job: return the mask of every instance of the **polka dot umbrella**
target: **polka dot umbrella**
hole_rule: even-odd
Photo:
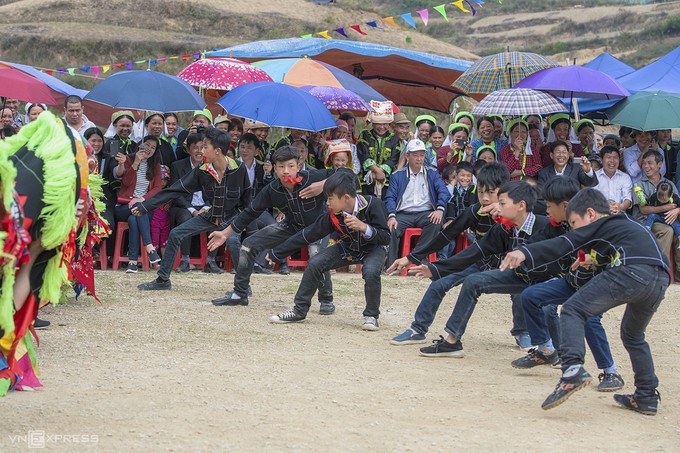
[[[228,58],[211,58],[209,59],[199,59],[189,65],[178,74],[178,77],[184,80],[193,86],[207,89],[224,90],[231,90],[241,85],[248,83],[262,81],[272,81],[272,79],[265,71],[250,64],[236,59]]]

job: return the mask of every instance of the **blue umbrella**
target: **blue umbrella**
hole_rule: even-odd
[[[154,71],[140,70],[132,70],[114,74],[102,81],[89,92],[85,99],[121,109],[145,110],[163,112],[194,111],[203,109],[206,103],[187,82],[175,76]]]
[[[336,127],[336,122],[326,106],[314,96],[298,88],[274,82],[256,82],[242,85],[229,92],[217,101],[229,114],[242,117],[273,126],[300,129],[308,131],[319,131]]]

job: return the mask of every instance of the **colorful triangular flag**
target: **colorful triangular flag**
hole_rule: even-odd
[[[472,12],[472,16],[474,16],[476,15],[476,11],[474,7],[472,5],[468,0],[465,0],[465,1],[471,10]]]
[[[348,38],[348,36],[345,31],[344,28],[339,28],[332,30],[339,34],[346,38]]]
[[[324,38],[329,39],[331,39],[331,36],[328,34],[328,30],[324,30],[324,31],[316,33],[319,35]]]
[[[88,73],[90,70],[90,66],[84,66],[77,69],[81,70],[83,72]]]
[[[411,14],[409,13],[405,13],[407,14],[402,14],[401,17],[404,21],[408,23],[412,28],[416,29],[416,26],[413,18]]]
[[[442,15],[447,22],[449,21],[447,15],[445,8],[446,5],[444,4],[436,6],[433,7],[433,10],[434,9]]]
[[[384,30],[383,28],[378,26],[376,20],[372,20],[374,21],[366,22],[366,25],[368,25],[372,27],[380,30]]]
[[[67,71],[69,75],[74,76],[75,74],[75,68],[67,68]]]
[[[99,76],[99,66],[93,66],[92,65],[91,70],[95,78],[98,78]]]
[[[46,70],[44,71],[47,75],[51,75],[49,76],[53,75],[53,70]]]
[[[133,63],[131,62],[127,62],[126,65],[128,70],[132,70],[133,66]]]
[[[359,24],[356,24],[349,27],[351,28],[362,35],[366,35],[368,34],[363,31],[362,31]]]
[[[390,16],[390,17],[383,18],[382,20],[392,25],[397,28],[399,28],[399,27],[395,21],[393,17],[394,16]]]
[[[105,73],[109,71],[110,69],[110,65],[104,65],[100,68],[102,68],[102,72]]]
[[[429,19],[429,13],[428,9],[421,9],[423,10],[418,10],[417,12],[420,16],[426,26],[427,26]]]
[[[146,64],[147,62],[147,60],[139,60],[134,62],[136,64]]]
[[[467,10],[463,5],[464,0],[458,0],[454,2],[451,2],[451,4],[459,8],[462,12],[467,13],[471,11],[469,10]]]
[[[302,35],[301,38],[312,38],[313,36],[313,34],[305,34],[307,35]]]

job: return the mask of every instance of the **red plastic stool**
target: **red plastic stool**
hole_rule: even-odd
[[[208,256],[207,239],[207,232],[203,232],[199,234],[199,241],[200,253],[198,257],[190,257],[189,262],[190,265],[196,265],[205,266],[206,261]],[[179,249],[173,266],[173,270],[177,269],[180,263],[181,259],[181,253]]]
[[[301,249],[300,254],[300,259],[295,259],[288,257],[288,267],[299,267],[303,269],[303,270],[307,267],[307,263],[309,259],[308,248],[306,246]]]
[[[407,228],[404,232],[402,250],[401,256],[404,257],[408,255],[411,251],[413,246],[417,243],[417,239],[422,235],[422,228]],[[436,260],[436,253],[431,253],[428,257],[428,261],[432,262]],[[403,270],[400,274],[402,276],[406,276],[409,268],[415,266],[412,263],[409,267]]]
[[[456,254],[468,247],[470,244],[469,240],[466,234],[465,233],[461,233],[458,237],[456,243],[455,251],[454,253]]]
[[[120,262],[128,262],[130,261],[123,249],[123,245],[124,233],[129,230],[129,226],[127,222],[117,222],[116,227],[116,234],[114,254],[112,260],[112,270],[118,270]],[[149,263],[148,254],[141,240],[140,239],[141,251],[142,271],[148,271],[149,267]]]
[[[100,269],[103,270],[107,270],[108,268],[108,263],[107,248],[106,250],[107,244],[106,239],[102,239],[99,244],[99,248],[100,256],[98,260],[100,264]]]

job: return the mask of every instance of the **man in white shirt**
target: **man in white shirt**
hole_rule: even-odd
[[[85,131],[90,128],[95,126],[94,122],[89,121],[83,113],[82,99],[76,95],[71,95],[66,97],[64,104],[64,113],[65,111],[64,119],[69,127],[73,130],[77,131],[82,137]]]
[[[626,171],[631,178],[634,185],[645,176],[642,166],[642,157],[644,153],[650,150],[656,150],[664,157],[664,151],[658,145],[656,141],[657,131],[636,131],[634,130],[631,135],[635,139],[636,144],[625,149],[623,154]],[[665,176],[666,172],[665,158],[661,170],[661,176]]]
[[[632,205],[632,198],[633,194],[632,190],[633,184],[629,175],[619,170],[620,160],[619,150],[613,146],[604,146],[600,152],[603,167],[595,173],[599,184],[594,188],[602,193],[608,199],[612,215],[622,211],[627,211]]]

